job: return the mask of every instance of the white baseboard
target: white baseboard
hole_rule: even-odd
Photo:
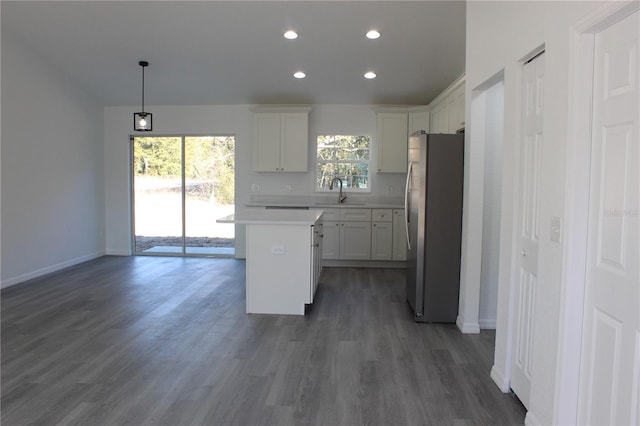
[[[527,426],[541,426],[543,425],[535,416],[530,410],[526,414],[524,421],[524,425]]]
[[[479,334],[480,332],[480,327],[478,323],[477,322],[475,323],[465,322],[463,317],[459,316],[458,316],[456,320],[456,324],[460,330],[463,334]]]
[[[401,261],[389,261],[367,260],[343,260],[323,259],[323,266],[330,267],[358,267],[381,268],[407,268],[407,262]]]
[[[479,323],[480,329],[482,329],[495,330],[497,326],[497,322],[496,319],[479,319]]]
[[[510,384],[499,369],[494,365],[493,365],[491,369],[490,376],[499,389],[504,393],[508,393],[510,389]]]
[[[131,256],[132,254],[131,250],[115,250],[107,249],[105,254],[107,255],[120,256]]]
[[[104,251],[100,251],[91,254],[75,258],[33,271],[17,276],[4,280],[0,284],[0,288],[3,289],[53,272],[81,263],[106,255]]]

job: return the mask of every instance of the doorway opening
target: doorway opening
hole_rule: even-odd
[[[503,144],[504,106],[504,81],[501,73],[491,80],[491,86],[485,89],[478,99],[483,103],[484,111],[484,179],[481,269],[478,321],[481,329],[495,329],[497,321],[498,287],[499,273],[500,238],[502,195]]]
[[[131,136],[132,215],[133,233],[132,244],[134,254],[145,255],[202,256],[215,257],[231,257],[235,255],[235,229],[233,224],[216,224],[217,219],[234,213],[235,137],[228,135],[211,136]]]

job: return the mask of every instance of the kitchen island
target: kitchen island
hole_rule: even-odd
[[[260,208],[248,208],[217,221],[224,223],[246,224],[246,312],[257,314],[278,314],[305,315],[305,305],[313,303],[322,266],[322,220],[323,210],[319,209],[300,210],[296,209],[275,210]]]

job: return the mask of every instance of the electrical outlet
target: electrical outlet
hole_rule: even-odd
[[[291,184],[287,184],[286,186],[285,184],[285,192],[290,193],[292,190],[292,186]]]
[[[393,194],[394,190],[394,186],[392,185],[390,185],[389,184],[388,189],[389,194]]]
[[[260,185],[256,183],[255,183],[251,185],[251,191],[254,193],[258,193],[260,190]]]

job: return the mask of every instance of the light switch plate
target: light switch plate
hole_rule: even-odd
[[[272,255],[284,255],[285,253],[285,246],[283,245],[275,245],[271,247],[271,251]]]
[[[551,217],[550,226],[550,237],[551,241],[558,243],[562,242],[561,241],[561,230],[562,232],[561,218],[557,216],[553,216]]]

